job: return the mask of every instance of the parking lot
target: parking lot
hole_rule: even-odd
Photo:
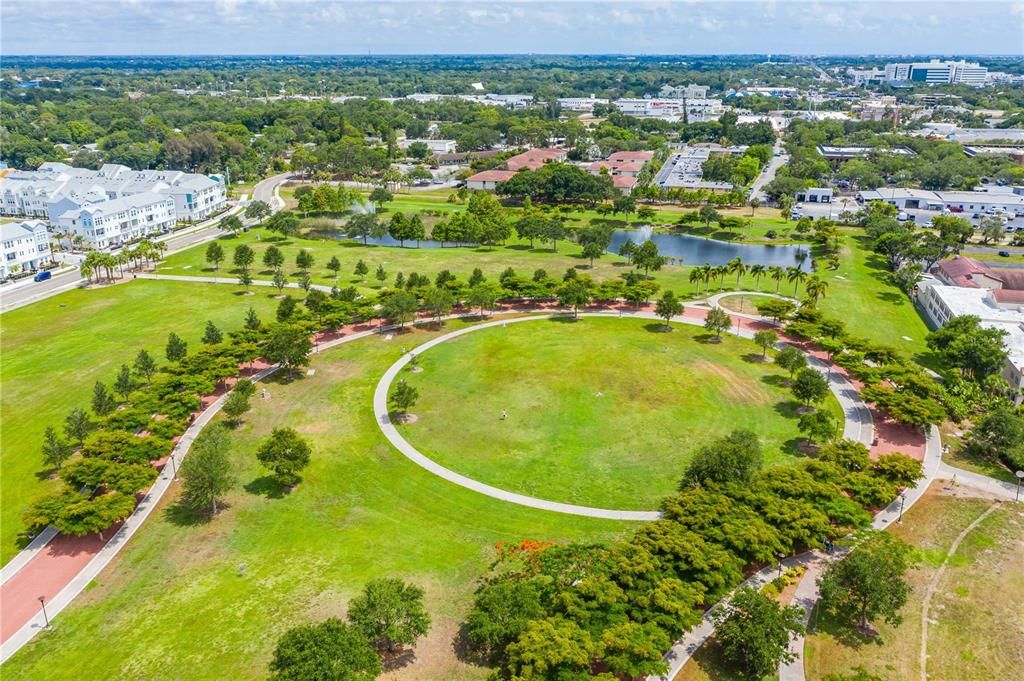
[[[815,219],[836,219],[842,212],[847,210],[853,212],[860,211],[864,207],[851,197],[842,197],[831,203],[814,203],[806,202],[798,204],[794,208],[794,214],[799,213]],[[917,225],[922,226],[929,224],[932,219],[943,214],[941,211],[921,209],[907,209],[901,212],[906,214],[906,217]],[[1024,232],[1024,217],[1018,217],[1006,222],[1006,233],[1017,232]],[[980,220],[972,214],[966,213],[949,213],[947,214],[968,219],[976,228]],[[842,198],[846,199],[845,206]]]

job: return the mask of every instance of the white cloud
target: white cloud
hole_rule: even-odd
[[[711,2],[707,0],[530,1],[518,0],[392,0],[338,2],[326,0],[90,0],[0,0],[3,54],[95,53],[98,48],[116,53],[309,53],[313,52],[382,53],[606,52],[685,53],[755,52],[794,53],[860,52],[1020,53],[1024,21],[1024,0],[976,0],[965,13],[962,0],[935,0],[926,4],[913,0],[745,0]],[[914,30],[890,31],[892,22],[913,26]]]

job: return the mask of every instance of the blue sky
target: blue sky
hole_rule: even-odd
[[[556,0],[517,2],[443,2],[435,0],[354,1],[300,0],[1,0],[0,5],[0,54],[301,54],[538,53],[718,54],[737,53],[847,54],[1024,54],[1024,0],[960,0],[956,2],[917,0],[688,0],[589,2]]]

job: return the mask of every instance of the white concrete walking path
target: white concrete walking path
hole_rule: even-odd
[[[237,277],[230,275],[225,277],[211,276],[179,275],[162,274],[144,272],[135,274],[136,278],[143,279],[161,280],[234,285],[241,286]],[[275,287],[274,282],[267,280],[259,280],[255,279],[251,282],[251,286],[264,287]],[[325,292],[330,293],[333,288],[325,285],[311,284],[311,288]],[[293,289],[301,288],[297,282],[288,282],[284,288]]]
[[[941,438],[937,427],[931,426],[926,434],[926,446],[923,467],[923,476],[914,487],[906,489],[903,494],[875,516],[871,528],[882,531],[901,519],[902,514],[921,499],[930,485],[939,475],[941,467]],[[809,625],[811,613],[820,596],[817,580],[829,563],[843,558],[850,552],[847,547],[839,547],[831,554],[814,551],[814,556],[797,587],[791,604],[801,609],[801,622],[806,629]],[[795,656],[791,662],[779,666],[779,681],[805,681],[804,658],[805,636],[801,635],[790,640],[789,651]]]
[[[651,521],[662,517],[658,511],[633,511],[588,507],[547,500],[511,492],[480,482],[444,467],[420,452],[405,439],[390,420],[387,402],[391,384],[412,358],[442,343],[479,330],[512,324],[573,316],[568,312],[553,313],[542,309],[532,311],[547,313],[474,325],[437,337],[416,348],[414,353],[406,353],[388,369],[377,384],[373,399],[374,415],[383,434],[402,454],[418,465],[449,482],[505,502],[543,510],[595,518],[631,521]],[[859,440],[870,446],[873,431],[870,413],[853,386],[839,372],[831,372],[827,363],[808,356],[809,365],[827,377],[830,388],[844,410],[844,437]],[[582,312],[577,317],[633,318],[661,320],[656,314],[641,312]],[[702,326],[702,320],[690,317],[678,316],[671,321]],[[746,329],[736,329],[736,334],[749,339],[754,333]]]

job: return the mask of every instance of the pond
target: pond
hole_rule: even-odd
[[[785,267],[797,266],[806,271],[811,270],[811,260],[807,246],[789,245],[738,244],[680,234],[654,233],[648,226],[633,230],[614,230],[609,251],[616,253],[627,239],[639,243],[650,239],[656,243],[661,254],[679,260],[688,265],[700,265],[705,264],[720,265],[738,257],[747,265],[759,264],[767,266],[777,265]],[[388,235],[380,238],[367,238],[366,244],[376,246],[399,247],[399,242]],[[439,248],[443,245],[438,241],[425,239],[418,243],[419,248]],[[342,232],[337,231],[330,234],[336,238],[343,239],[349,238]],[[417,248],[417,242],[406,241],[405,248]],[[451,242],[446,242],[446,247],[455,247]],[[362,244],[362,238],[352,239]]]
[[[688,265],[722,265],[737,257],[746,265],[784,266],[797,266],[806,271],[811,270],[811,260],[808,246],[798,245],[769,245],[733,243],[681,234],[656,233],[648,227],[632,230],[615,230],[609,250],[616,253],[625,241],[630,240],[638,244],[650,239],[657,245],[661,255],[677,259]]]

